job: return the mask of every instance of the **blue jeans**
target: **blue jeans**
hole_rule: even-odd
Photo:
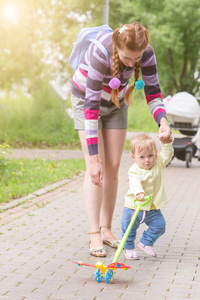
[[[125,244],[125,249],[134,249],[135,247],[135,242],[137,230],[139,228],[140,224],[144,222],[148,227],[148,229],[143,232],[143,236],[139,241],[145,245],[152,246],[159,237],[163,234],[164,234],[165,230],[166,223],[163,215],[160,209],[156,210],[155,208],[154,210],[146,211],[139,211],[138,215],[134,223],[129,235]],[[132,216],[135,211],[135,210],[128,208],[124,207],[124,208],[121,220],[121,229],[122,237],[123,237],[126,231],[131,220]]]

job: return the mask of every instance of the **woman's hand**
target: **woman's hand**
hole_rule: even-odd
[[[90,157],[91,163],[91,167],[90,172],[92,183],[101,187],[102,187],[103,177],[103,169],[101,161],[98,154],[97,155],[93,155]]]
[[[166,118],[162,117],[164,118],[161,118],[160,123],[159,134],[158,136],[161,142],[162,143],[164,144],[169,143],[173,141],[171,129],[169,128]]]

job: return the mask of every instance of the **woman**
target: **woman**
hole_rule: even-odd
[[[72,105],[74,113],[75,127],[79,135],[86,163],[86,170],[84,184],[84,195],[87,214],[89,222],[90,232],[90,247],[89,251],[91,255],[105,257],[107,252],[103,247],[103,242],[116,249],[119,243],[111,232],[111,224],[116,200],[118,184],[118,172],[125,141],[128,124],[128,117],[127,110],[130,103],[131,95],[135,85],[128,87],[129,81],[134,73],[135,83],[138,79],[140,70],[145,84],[145,92],[147,103],[155,120],[159,127],[159,137],[167,142],[171,140],[171,132],[168,126],[157,75],[156,61],[154,52],[152,48],[149,44],[149,34],[146,28],[139,23],[125,24],[111,33],[107,33],[98,37],[99,42],[105,47],[109,55],[108,59],[95,44],[91,43],[84,56],[83,63],[88,66],[88,72],[80,68],[74,73],[72,84]]]

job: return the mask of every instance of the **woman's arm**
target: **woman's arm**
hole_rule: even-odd
[[[141,68],[142,78],[145,83],[144,91],[145,91],[146,100],[152,115],[157,123],[159,127],[159,138],[163,143],[167,143],[172,141],[172,134],[170,129],[167,123],[167,116],[166,112],[165,107],[162,100],[162,95],[159,83],[157,71],[157,64],[155,54],[153,49],[150,45],[149,47],[143,54],[141,61]]]
[[[158,136],[161,142],[161,143],[166,144],[164,143],[169,143],[173,141],[172,133],[171,130],[168,125],[167,120],[166,118],[161,118],[160,123],[159,134]]]

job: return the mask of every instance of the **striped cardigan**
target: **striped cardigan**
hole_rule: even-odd
[[[100,106],[105,106],[109,107],[114,105],[111,99],[111,89],[109,86],[109,82],[112,78],[112,45],[112,33],[108,33],[103,35],[98,38],[99,40],[109,53],[109,59],[107,59],[98,47],[92,43],[87,50],[83,59],[83,63],[89,67],[88,72],[87,72],[80,68],[75,72],[72,81],[72,94],[84,100],[85,130],[89,154],[93,155],[98,153],[98,121]],[[142,78],[145,83],[144,89],[147,103],[154,118],[158,125],[159,125],[161,117],[166,117],[166,112],[162,101],[162,97],[157,74],[156,58],[152,47],[150,45],[147,50],[145,50],[141,59],[141,72]],[[121,86],[119,88],[119,94],[118,96],[119,100],[123,99],[128,86],[129,81],[134,72],[134,67],[128,67],[125,72],[119,71],[119,78],[121,82]],[[127,66],[123,66],[125,70]]]

